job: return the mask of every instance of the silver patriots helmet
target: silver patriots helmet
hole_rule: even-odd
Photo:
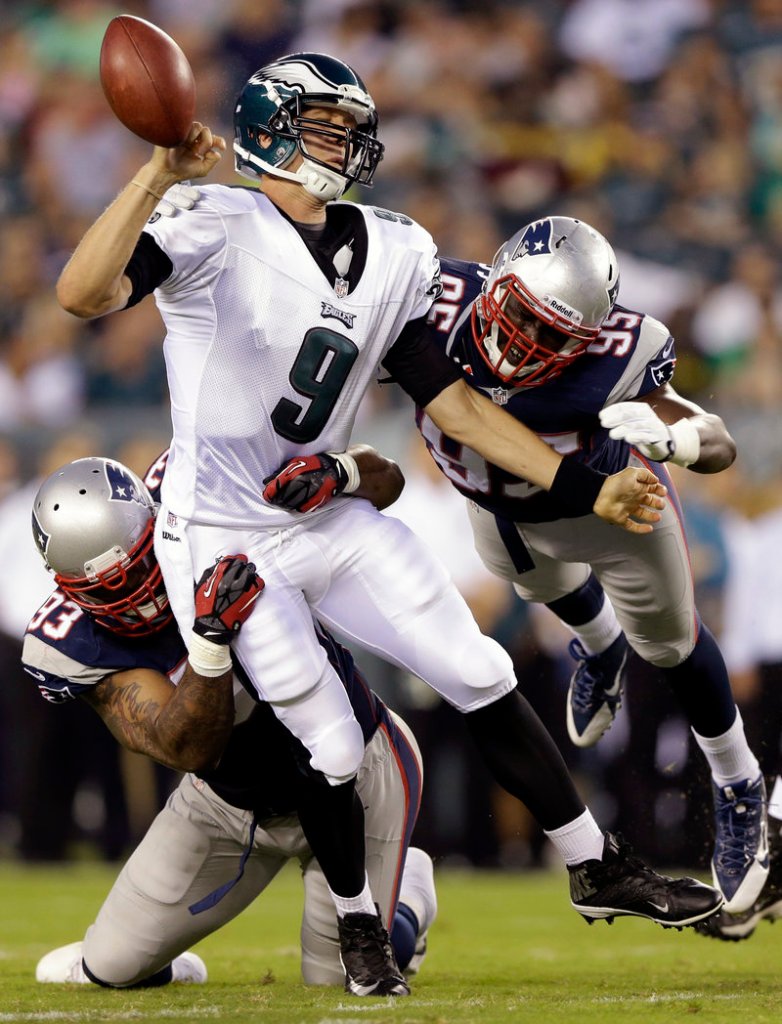
[[[528,224],[502,245],[495,257],[488,277],[472,312],[473,338],[483,358],[500,379],[515,386],[536,386],[562,372],[598,335],[616,300],[619,284],[618,262],[612,248],[602,235],[586,223],[572,218],[553,216]]]
[[[296,53],[279,59],[259,69],[248,81],[237,98],[234,114],[234,148],[236,171],[243,176],[256,180],[267,174],[299,182],[311,194],[326,201],[338,198],[353,182],[369,186],[385,148],[377,139],[378,121],[374,103],[362,80],[349,65],[331,56],[315,53]],[[308,147],[307,139],[319,138],[337,143],[342,155],[340,168],[317,157]],[[307,116],[314,107],[332,107],[348,112],[356,121],[355,127],[345,127]],[[303,159],[296,171],[288,168],[298,152]]]
[[[156,506],[147,488],[138,476],[121,463],[105,458],[81,458],[57,469],[41,484],[33,503],[32,526],[35,543],[58,586],[69,598],[103,626],[121,635],[144,635],[158,631],[172,619],[160,569],[153,551]]]

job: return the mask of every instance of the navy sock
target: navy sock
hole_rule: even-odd
[[[670,668],[661,668],[660,671],[679,701],[692,728],[702,737],[713,737],[722,735],[733,725],[737,712],[724,659],[714,637],[701,622],[697,642],[690,655],[680,665]]]
[[[402,971],[407,967],[414,954],[418,936],[419,923],[416,915],[408,905],[399,902],[390,933],[390,938],[398,966]]]
[[[547,603],[546,606],[563,622],[573,627],[577,627],[593,620],[601,611],[606,596],[601,585],[594,574],[590,573],[588,580],[578,589],[563,597]]]

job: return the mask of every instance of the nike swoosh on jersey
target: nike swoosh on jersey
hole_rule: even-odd
[[[35,678],[42,681],[46,681],[46,676],[42,673],[27,666],[23,666],[25,671],[31,675]]]

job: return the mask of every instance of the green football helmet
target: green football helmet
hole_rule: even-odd
[[[377,165],[382,158],[384,147],[376,138],[378,121],[374,103],[363,82],[349,65],[328,55],[315,53],[297,53],[282,58],[258,70],[245,85],[237,99],[234,115],[234,149],[236,170],[241,175],[256,180],[267,174],[299,182],[310,194],[325,200],[337,199],[353,182],[370,186]],[[304,133],[330,139],[339,143],[343,153],[342,167],[338,168],[316,157],[308,149]],[[307,109],[333,106],[355,117],[356,127],[346,127],[308,117]],[[298,152],[304,162],[296,171],[286,170]]]

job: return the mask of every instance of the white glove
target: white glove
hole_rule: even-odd
[[[178,210],[191,210],[200,197],[201,193],[199,188],[181,182],[176,183],[167,190],[154,211],[161,216],[170,217],[175,216]]]
[[[700,439],[696,426],[686,417],[671,425],[664,423],[649,405],[643,402],[628,401],[611,405],[601,410],[599,414],[601,425],[609,430],[611,439],[624,441],[633,446],[644,456],[656,462],[671,461],[676,464],[686,467],[697,461],[700,453]]]

